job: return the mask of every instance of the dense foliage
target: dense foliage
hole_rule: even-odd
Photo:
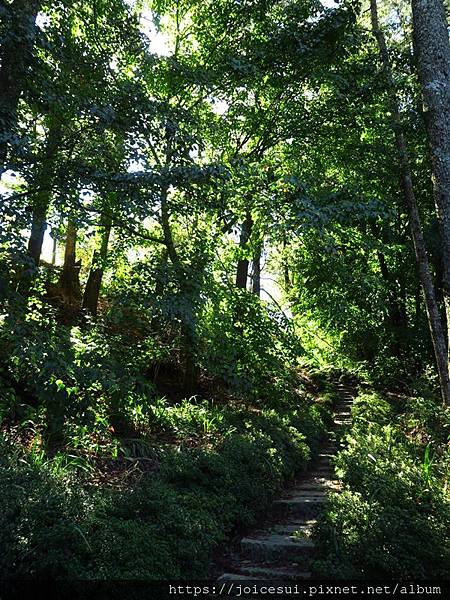
[[[324,547],[335,537],[328,563],[339,573],[441,576],[449,559],[445,549],[431,561],[431,554],[448,543],[448,411],[441,410],[435,364],[447,374],[448,297],[442,214],[432,205],[435,162],[428,156],[427,122],[423,117],[409,3],[390,0],[376,2],[300,0],[5,0],[0,5],[0,544],[0,577],[123,578],[135,579],[206,576],[216,547],[240,528],[252,525],[284,481],[308,466],[329,423],[330,396],[314,384],[313,369],[345,368],[403,394],[419,376],[427,379],[431,392],[396,406],[377,395],[359,397],[356,422],[337,463],[348,488],[333,501],[321,534]],[[405,191],[405,179],[412,185],[421,223],[410,235],[415,209]],[[416,252],[420,234],[428,252]],[[361,544],[372,548],[363,561]]]
[[[353,424],[345,439],[345,447],[336,457],[337,473],[342,477],[345,487],[341,494],[333,494],[317,535],[324,546],[321,552],[325,558],[316,566],[320,572],[340,577],[377,578],[447,578],[450,561],[450,501],[448,491],[450,467],[450,455],[448,443],[450,432],[450,411],[436,406],[435,398],[419,393],[415,398],[393,395],[389,397],[373,392],[359,394],[355,402]]]
[[[280,410],[260,410],[188,401],[172,407],[162,399],[147,406],[142,400],[136,405],[129,399],[128,408],[146,435],[122,438],[120,448],[110,438],[110,459],[106,453],[106,431],[102,431],[102,415],[98,413],[89,429],[89,440],[84,430],[87,424],[71,430],[71,446],[49,459],[38,444],[33,421],[23,421],[20,429],[2,435],[0,482],[2,493],[0,504],[0,546],[5,549],[0,560],[1,578],[17,577],[104,579],[151,579],[203,577],[208,573],[212,551],[236,528],[252,525],[271,500],[283,481],[306,467],[311,457],[310,444],[314,448],[323,433],[327,406],[319,409],[298,397]]]

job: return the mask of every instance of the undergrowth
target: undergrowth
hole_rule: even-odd
[[[154,448],[158,464],[155,472],[142,472],[132,481],[117,487],[95,484],[77,469],[55,468],[55,459],[40,461],[35,452],[16,448],[3,434],[0,463],[0,546],[4,549],[0,559],[0,578],[23,577],[155,579],[206,576],[212,551],[236,528],[253,525],[258,514],[265,509],[284,480],[307,466],[311,455],[308,443],[320,436],[323,426],[318,414],[305,406],[301,413],[295,408],[280,416],[271,411],[254,414],[250,412],[232,413],[221,421],[221,434],[210,438],[208,446],[196,447],[167,445]],[[172,425],[179,430],[180,426],[191,430],[195,408],[191,408],[187,416],[183,406],[169,410]],[[198,406],[198,422],[204,423],[205,404]],[[301,431],[305,425],[308,437]]]
[[[344,491],[331,495],[326,512],[316,531],[322,558],[315,564],[318,575],[340,578],[404,578],[408,579],[445,578],[450,571],[450,492],[449,485],[450,463],[450,410],[441,406],[432,394],[412,398],[408,396],[367,392],[359,395],[354,402],[352,426],[344,438],[345,448],[338,453],[336,460],[337,473],[344,483]]]
[[[53,320],[48,309],[41,315],[38,308],[24,319],[6,322],[0,332],[5,367],[0,373],[0,415],[2,424],[0,442],[0,579],[41,578],[78,579],[162,579],[206,577],[214,550],[239,528],[250,527],[267,507],[284,481],[307,467],[325,431],[330,402],[317,402],[305,389],[304,383],[280,353],[278,366],[268,371],[255,343],[247,336],[245,353],[254,357],[251,374],[242,388],[218,381],[215,393],[201,393],[188,399],[176,394],[163,395],[151,374],[160,366],[171,364],[172,389],[176,390],[176,339],[152,338],[143,327],[131,335],[107,323],[65,326]],[[223,354],[221,363],[232,366],[236,357]],[[276,395],[263,397],[257,390],[265,388],[265,394],[277,390]],[[250,395],[247,388],[252,380],[258,382]],[[214,375],[204,370],[201,377],[212,379]]]

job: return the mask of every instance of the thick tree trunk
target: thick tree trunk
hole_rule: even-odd
[[[76,262],[76,252],[77,228],[74,222],[70,218],[67,226],[64,262],[59,284],[64,298],[66,301],[71,302],[79,300],[81,295],[79,277],[79,268]]]
[[[402,187],[409,214],[411,232],[416,255],[420,279],[425,299],[428,319],[437,365],[441,391],[444,402],[450,403],[450,384],[447,354],[447,346],[442,324],[441,318],[436,300],[422,228],[419,211],[413,188],[409,157],[401,119],[398,100],[393,79],[389,55],[384,35],[379,25],[376,0],[371,0],[371,16],[373,33],[377,41],[383,66],[385,73],[388,91],[390,98],[391,124],[395,135]]]
[[[28,243],[28,251],[33,260],[36,267],[39,266],[44,236],[47,226],[46,220],[47,210],[50,203],[51,196],[51,192],[43,192],[38,194],[34,204],[31,229],[30,237]]]
[[[98,302],[105,265],[107,257],[108,246],[111,230],[111,218],[104,219],[100,229],[100,242],[98,247],[94,251],[91,267],[87,283],[84,292],[82,306],[86,310],[92,315],[96,317],[97,313]]]
[[[415,321],[415,326],[417,330],[418,332],[420,328],[421,316],[422,312],[421,307],[421,290],[420,283],[417,287],[415,294],[415,313],[414,317]]]
[[[61,141],[62,135],[60,126],[56,122],[52,122],[49,128],[45,153],[42,164],[35,178],[35,185],[39,190],[34,197],[31,233],[28,244],[28,252],[33,259],[36,266],[39,266],[40,259],[45,231],[47,226],[46,219],[49,206],[51,202],[54,173],[56,158]]]
[[[240,258],[237,263],[236,276],[236,287],[242,289],[246,289],[247,287],[248,272],[249,266],[249,260],[245,258]],[[253,226],[253,221],[250,213],[247,213],[246,217],[242,225],[239,244],[240,251],[245,251],[248,242],[250,238]]]
[[[287,243],[285,237],[283,237],[283,244],[282,265],[283,273],[284,287],[284,291],[287,292],[291,289],[292,285],[291,280],[289,268],[288,257],[287,259],[286,253]]]
[[[434,196],[440,233],[442,251],[443,287],[444,302],[447,321],[447,346],[450,353],[450,201],[450,47],[447,20],[443,0],[412,0],[414,45],[419,77],[422,89],[425,121],[428,135],[432,164]]]
[[[252,274],[252,293],[260,297],[261,291],[261,263],[262,247],[262,243],[256,250],[252,261],[253,265]]]
[[[27,68],[34,43],[36,27],[35,23],[41,0],[15,0],[11,5],[3,7],[7,14],[7,19],[11,22],[1,47],[0,54],[1,65],[0,70],[0,177],[7,168],[8,146],[16,124],[18,103],[25,84]]]

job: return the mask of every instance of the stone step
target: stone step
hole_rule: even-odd
[[[341,486],[338,481],[331,479],[321,478],[320,477],[321,481],[315,482],[307,482],[301,485],[297,488],[301,494],[305,491],[310,491],[319,492],[324,491],[339,490]]]
[[[282,499],[287,499],[301,497],[309,498],[312,497],[322,497],[326,496],[326,490],[321,490],[317,492],[313,490],[303,489],[303,486],[300,485],[293,488],[286,493]]]
[[[332,474],[334,469],[334,465],[329,460],[327,461],[321,461],[316,463],[314,469],[311,473],[315,475],[325,476],[324,475],[324,471],[326,471],[326,474]]]
[[[311,573],[307,571],[301,571],[296,568],[298,565],[294,564],[288,567],[285,566],[275,567],[268,564],[261,566],[239,566],[239,571],[245,576],[255,577],[260,580],[286,581],[295,580],[306,580],[311,578]]]
[[[274,534],[267,534],[258,536],[246,537],[241,540],[241,545],[242,553],[249,557],[264,561],[286,559],[292,562],[304,563],[313,556],[315,549],[315,545],[313,541],[307,538],[301,537],[296,538],[292,535]]]
[[[300,475],[295,486],[284,496],[273,503],[275,520],[278,514],[278,521],[265,530],[257,532],[242,539],[240,555],[231,562],[230,572],[223,574],[219,581],[251,583],[269,581],[305,580],[311,577],[309,570],[312,558],[315,553],[315,546],[310,534],[325,503],[329,492],[341,490],[342,485],[335,477],[333,460],[342,445],[340,439],[342,435],[341,428],[352,426],[352,408],[354,395],[349,386],[342,384],[337,387],[341,397],[333,407],[333,423],[321,445],[308,474]]]
[[[270,527],[270,533],[280,534],[288,536],[291,536],[295,539],[299,538],[306,539],[310,537],[312,533],[313,526],[316,522],[316,520],[310,520],[307,525],[303,522],[295,523],[280,524]]]
[[[287,498],[280,499],[274,502],[274,508],[280,510],[284,510],[297,517],[307,518],[316,517],[322,508],[326,500],[326,494],[314,494],[306,495],[302,490],[298,495]]]
[[[318,468],[326,466],[330,467],[329,466],[332,464],[331,459],[330,457],[321,457],[323,458],[319,458],[314,464],[315,470]]]
[[[316,475],[322,479],[327,480],[334,480],[336,479],[336,475],[334,469],[327,467],[322,467],[316,471]]]
[[[247,582],[253,582],[261,580],[256,576],[247,575],[239,573],[223,573],[217,580],[218,584],[226,582],[240,582],[238,581]],[[234,597],[232,596],[227,593],[228,597]]]
[[[297,481],[294,487],[296,489],[311,489],[317,486],[327,485],[329,482],[336,483],[338,482],[334,474],[328,475],[330,474],[318,473],[317,471],[313,471],[308,478],[304,478]]]
[[[323,477],[328,475],[329,476],[333,475],[334,471],[334,469],[329,465],[320,465],[315,469],[315,473]]]

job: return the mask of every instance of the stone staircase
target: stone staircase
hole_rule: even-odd
[[[310,537],[312,529],[326,500],[327,494],[330,490],[340,490],[340,482],[336,480],[331,460],[337,449],[337,434],[342,428],[351,424],[351,408],[354,392],[350,385],[338,382],[339,398],[334,407],[333,427],[322,444],[318,456],[310,471],[297,480],[293,486],[281,497],[274,502],[264,527],[241,539],[239,551],[231,555],[226,573],[219,577],[219,582],[232,581],[276,581],[307,580],[311,577],[310,566],[315,554],[315,545]]]

